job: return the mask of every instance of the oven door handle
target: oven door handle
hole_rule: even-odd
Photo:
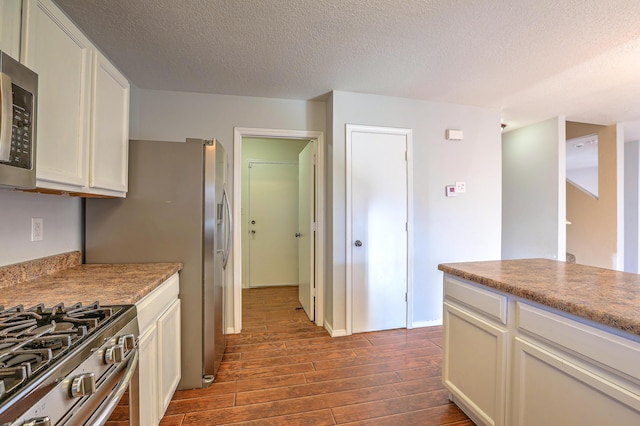
[[[128,362],[125,373],[120,382],[115,389],[115,390],[105,402],[103,402],[99,409],[92,415],[92,425],[104,425],[122,397],[127,389],[136,370],[138,365],[139,355],[138,350],[136,349]]]

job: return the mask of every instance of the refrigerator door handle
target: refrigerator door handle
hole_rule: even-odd
[[[227,212],[228,222],[227,226],[225,230],[227,242],[225,248],[223,255],[223,268],[226,268],[230,255],[230,251],[231,247],[233,226],[232,214],[230,205],[229,200],[227,195],[226,186],[223,189],[223,202],[226,206]]]

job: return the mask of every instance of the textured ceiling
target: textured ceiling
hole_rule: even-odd
[[[105,52],[138,88],[296,99],[315,99],[333,90],[351,91],[495,108],[502,111],[503,121],[513,128],[562,114],[569,120],[602,124],[640,120],[640,0],[179,0],[55,0],[84,31]]]

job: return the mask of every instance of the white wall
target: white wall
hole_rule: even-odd
[[[625,215],[624,219],[625,225],[625,250],[624,271],[629,272],[636,273],[640,272],[639,267],[639,249],[640,231],[639,227],[640,215],[640,204],[639,200],[640,186],[640,141],[633,141],[624,144],[624,202]]]
[[[502,134],[502,259],[508,259],[537,257],[561,260],[566,260],[566,208],[565,195],[566,191],[565,164],[566,141],[564,117],[559,117]]]
[[[81,199],[66,196],[50,195],[4,190],[0,190],[0,266],[4,266],[70,251],[81,250]],[[35,242],[31,242],[31,221],[33,217],[42,218],[44,227],[44,240]]]
[[[414,268],[413,272],[414,294],[414,317],[408,320],[414,327],[442,321],[442,274],[437,269],[438,263],[477,260],[494,260],[500,258],[501,212],[501,161],[500,116],[498,111],[425,101],[334,91],[332,95],[329,121],[332,126],[327,137],[328,145],[328,225],[328,265],[327,300],[326,320],[335,332],[346,328],[345,287],[346,283],[345,268],[346,251],[345,222],[345,124],[358,124],[407,128],[413,129],[414,209]],[[455,198],[445,198],[445,186],[466,180],[467,192]],[[463,129],[464,141],[445,141],[445,129]]]
[[[131,107],[130,138],[135,139],[174,141],[182,141],[188,137],[201,138],[216,137],[225,147],[229,157],[230,164],[233,165],[233,127],[319,131],[324,132],[326,106],[324,102],[219,95],[149,90],[133,88],[131,95]],[[233,306],[233,292],[231,287],[227,290],[227,328],[233,328],[234,311]],[[227,269],[227,283],[231,286],[233,280],[234,260],[230,259]],[[233,198],[233,171],[228,177],[229,194]]]
[[[578,169],[566,170],[566,179],[579,188],[593,196],[598,197],[598,166]]]

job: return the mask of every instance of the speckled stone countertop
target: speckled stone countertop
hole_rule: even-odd
[[[46,306],[62,303],[69,305],[79,302],[85,304],[99,301],[102,305],[115,304],[134,304],[157,287],[161,283],[182,269],[182,263],[113,264],[82,264],[59,270],[22,282],[16,282],[1,288],[0,293],[0,304],[8,308],[22,303],[27,308],[43,302]],[[12,266],[0,269],[9,270]]]
[[[611,327],[640,336],[640,275],[587,266],[543,259],[513,260],[473,262],[440,264],[438,269],[446,273],[526,299]]]

